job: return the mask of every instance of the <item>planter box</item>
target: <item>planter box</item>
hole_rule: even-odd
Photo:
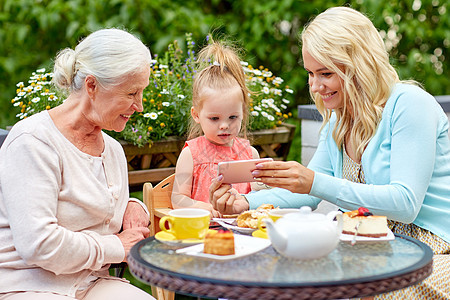
[[[185,143],[185,138],[181,137],[170,137],[163,140],[154,142],[152,145],[141,147],[134,146],[122,141],[121,143],[124,149],[127,158],[130,190],[141,189],[144,182],[149,182],[156,183],[175,172],[176,161]],[[261,157],[270,157],[276,160],[286,160],[294,135],[296,126],[289,124],[283,124],[283,126],[273,129],[250,132],[249,137],[253,146],[257,149]]]

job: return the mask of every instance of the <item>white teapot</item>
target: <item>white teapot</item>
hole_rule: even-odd
[[[290,213],[281,218],[275,222],[268,218],[264,220],[266,224],[268,235],[274,248],[281,254],[287,257],[299,259],[313,259],[322,257],[327,255],[337,247],[342,230],[342,213],[338,211],[332,211],[325,215],[312,212],[310,207],[305,206],[300,209],[300,212]],[[337,222],[333,221],[336,216]]]

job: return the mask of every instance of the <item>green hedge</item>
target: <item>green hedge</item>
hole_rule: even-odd
[[[378,28],[386,33],[386,42],[394,45],[391,51],[394,63],[403,79],[414,78],[423,83],[426,89],[433,94],[450,94],[450,87],[448,83],[449,65],[448,52],[450,44],[450,21],[447,10],[448,2],[440,0],[373,0],[342,1],[322,0],[311,1],[288,0],[227,0],[188,0],[0,0],[0,25],[0,129],[16,121],[10,102],[15,93],[15,83],[28,79],[32,71],[42,67],[51,68],[51,62],[58,50],[67,47],[74,47],[80,39],[96,29],[107,27],[125,28],[137,35],[148,45],[153,53],[162,53],[173,40],[178,39],[183,46],[185,32],[192,32],[194,40],[203,45],[207,33],[213,30],[239,42],[246,53],[245,60],[256,66],[263,65],[285,80],[297,94],[297,104],[308,103],[306,73],[299,64],[300,54],[298,35],[304,25],[311,17],[332,6],[347,4],[368,14]]]

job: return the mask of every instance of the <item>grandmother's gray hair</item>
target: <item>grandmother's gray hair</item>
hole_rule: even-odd
[[[84,39],[74,49],[66,48],[58,53],[55,60],[53,74],[53,83],[59,88],[71,91],[79,91],[83,86],[84,80],[87,75],[93,75],[103,87],[107,87],[117,85],[123,82],[127,76],[140,71],[150,66],[151,58],[150,50],[137,38],[131,34],[121,29],[102,29],[92,33]]]

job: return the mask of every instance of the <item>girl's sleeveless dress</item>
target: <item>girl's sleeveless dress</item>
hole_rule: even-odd
[[[185,147],[188,146],[191,152],[194,164],[193,169],[193,177],[191,197],[192,199],[209,203],[209,189],[212,179],[218,176],[217,171],[219,162],[252,159],[253,157],[251,146],[248,140],[240,138],[235,138],[232,147],[216,145],[210,142],[203,136],[185,142]],[[251,191],[251,187],[250,183],[239,183],[231,185],[240,193],[245,195]]]

